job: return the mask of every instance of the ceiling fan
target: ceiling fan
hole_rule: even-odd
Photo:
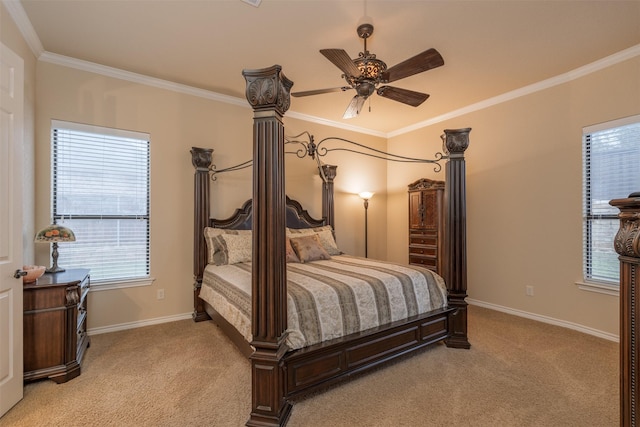
[[[374,29],[373,24],[365,22],[357,27],[357,35],[364,40],[364,52],[360,52],[358,58],[352,60],[344,49],[321,49],[321,53],[344,73],[342,77],[346,80],[348,86],[291,93],[293,97],[300,97],[356,89],[356,94],[352,99],[343,116],[344,119],[352,118],[357,116],[365,102],[374,92],[383,97],[416,107],[423,103],[429,96],[428,94],[385,85],[379,87],[377,86],[395,81],[444,65],[444,60],[438,51],[432,48],[425,51],[387,69],[386,63],[376,58],[375,54],[370,53],[367,49],[367,40],[372,34]]]

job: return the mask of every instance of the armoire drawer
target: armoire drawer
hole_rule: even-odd
[[[409,248],[409,252],[410,256],[414,255],[418,255],[431,256],[435,258],[437,255],[437,247],[435,246],[410,246]]]

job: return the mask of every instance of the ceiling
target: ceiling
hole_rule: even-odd
[[[640,44],[640,1],[516,0],[488,1],[401,1],[264,0],[256,7],[240,0],[20,0],[45,51],[244,99],[245,81],[240,71],[279,64],[288,78],[294,82],[292,92],[345,86],[340,70],[319,53],[320,48],[342,48],[354,59],[364,48],[356,33],[358,22],[366,14],[372,18],[376,30],[367,43],[368,50],[391,66],[432,47],[440,52],[445,62],[444,66],[391,83],[395,86],[429,94],[430,98],[418,107],[411,107],[373,94],[357,118],[343,120],[342,115],[354,94],[353,90],[292,99],[289,111],[340,124],[385,134],[437,118],[463,108],[571,71]]]

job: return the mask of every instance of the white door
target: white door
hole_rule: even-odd
[[[22,268],[23,250],[22,182],[23,107],[23,60],[3,44],[0,44],[0,182],[0,417],[23,398],[23,303],[22,280],[14,278],[15,271]]]

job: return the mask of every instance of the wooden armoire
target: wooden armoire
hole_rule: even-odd
[[[408,186],[409,212],[409,264],[421,265],[443,275],[444,269],[444,228],[445,224],[444,211],[444,193],[445,185],[444,181],[437,181],[423,178],[416,181]]]

